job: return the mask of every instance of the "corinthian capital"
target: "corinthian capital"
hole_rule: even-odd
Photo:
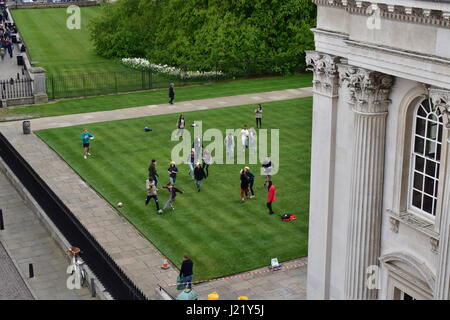
[[[443,117],[443,122],[444,126],[446,129],[450,129],[450,121],[449,117],[450,113],[450,90],[435,88],[434,89],[433,87],[429,89],[429,95],[432,102],[440,111]]]
[[[314,91],[318,93],[327,95],[333,97],[337,96],[339,77],[337,65],[340,61],[340,57],[333,56],[315,51],[306,51],[306,61],[308,68],[306,69],[312,71],[314,76],[313,83]]]
[[[341,83],[346,83],[350,93],[350,99],[349,104],[353,105],[354,110],[358,112],[373,114],[386,113],[390,102],[389,98],[390,90],[394,82],[394,77],[382,73],[353,66],[340,64],[339,67],[339,71]]]

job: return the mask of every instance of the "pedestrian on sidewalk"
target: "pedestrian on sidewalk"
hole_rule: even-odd
[[[251,194],[250,198],[254,198],[255,196],[253,188],[255,175],[251,172],[249,167],[245,167],[244,170],[244,171],[247,176],[249,183],[249,187]]]
[[[269,213],[270,215],[274,214],[272,207],[272,203],[276,201],[276,189],[271,180],[268,185],[268,191],[267,208],[269,209]]]
[[[200,192],[201,186],[201,182],[205,177],[205,173],[201,163],[199,162],[198,162],[194,170],[194,174],[195,182],[197,186],[197,191]]]
[[[260,104],[259,103],[256,109],[255,109],[256,127],[258,128],[262,128],[262,114],[263,110],[262,109],[262,105]]]
[[[13,58],[13,46],[12,42],[8,39],[5,42],[7,51],[8,51],[10,58]]]
[[[183,261],[181,267],[179,276],[181,277],[183,283],[185,283],[187,288],[190,289],[192,288],[193,270],[193,262],[187,254],[183,254]]]
[[[83,153],[84,159],[87,159],[87,156],[90,156],[90,140],[94,140],[94,136],[89,132],[87,128],[85,128],[82,133],[81,135],[82,143],[84,151]]]
[[[169,87],[169,95],[170,101],[169,99],[169,104],[172,104],[173,106],[173,101],[175,97],[174,89],[174,85],[172,82]]]
[[[157,212],[158,214],[162,213],[162,210],[160,210],[158,197],[157,194],[157,188],[155,182],[150,178],[146,180],[147,198],[146,197],[145,205],[147,206],[151,198],[152,200],[152,197],[155,201]]]
[[[242,169],[240,172],[240,177],[241,187],[240,185],[241,192],[240,190],[241,198],[241,202],[242,204],[245,200],[246,197],[246,199],[250,199],[249,198],[248,194],[249,180],[244,170]],[[245,195],[245,198],[244,197]]]
[[[163,209],[164,210],[168,207],[170,206],[172,210],[174,210],[174,206],[173,208],[172,204],[176,199],[176,194],[179,193],[183,194],[183,192],[172,185],[170,184],[167,185],[162,188],[167,188],[170,194],[170,198],[169,199],[164,206]]]
[[[0,55],[1,61],[4,61],[4,59],[6,52],[5,54],[5,50],[2,46],[0,49]]]
[[[148,168],[149,174],[149,178],[154,181],[156,188],[158,183],[157,177],[159,176],[156,169],[157,161],[154,159],[152,159],[150,164]]]
[[[178,167],[177,169],[175,162],[171,161],[168,169],[169,179],[169,183],[173,186],[175,184],[178,171]]]

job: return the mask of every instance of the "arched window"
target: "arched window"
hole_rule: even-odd
[[[412,158],[410,174],[410,186],[409,205],[414,211],[418,211],[432,217],[436,217],[436,212],[438,193],[439,175],[441,160],[441,152],[443,128],[442,116],[438,108],[427,98],[418,103],[414,115],[414,119],[412,145]]]

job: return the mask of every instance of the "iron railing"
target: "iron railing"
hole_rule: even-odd
[[[71,245],[78,247],[82,249],[82,258],[113,298],[119,300],[147,300],[147,298],[143,293],[128,277],[105,250],[87,230],[67,207],[34,170],[14,148],[1,132],[0,135],[0,155],[5,162],[59,230],[66,238]]]
[[[252,78],[262,76],[278,75],[289,73],[300,73],[305,71],[304,58],[297,59],[245,60],[228,62],[206,63],[199,63],[177,66],[177,70],[182,70],[182,76],[180,73],[170,74],[148,70],[133,70],[101,72],[78,74],[48,74],[46,80],[46,88],[49,99],[68,98],[119,93],[164,88],[168,87],[170,82],[174,82],[177,87],[196,84],[208,84],[222,80]],[[206,76],[199,78],[186,75],[186,71],[213,71]]]
[[[2,100],[15,99],[24,98],[28,98],[33,96],[32,85],[32,80],[28,78],[16,79],[12,78],[8,80],[0,80],[0,97]]]

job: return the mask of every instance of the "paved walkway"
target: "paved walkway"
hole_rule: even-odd
[[[61,249],[56,244],[48,232],[40,223],[39,219],[26,205],[15,189],[11,185],[2,172],[0,172],[0,206],[3,211],[5,229],[0,231],[0,299],[34,299],[24,282],[25,280],[36,298],[36,299],[63,300],[96,299],[91,297],[89,289],[85,288],[78,290],[68,290],[66,286],[67,275],[66,270],[69,264]],[[34,278],[29,278],[29,263],[33,263],[34,273]],[[18,266],[18,271],[4,249],[4,245]]]
[[[68,165],[34,134],[26,135],[22,134],[22,121],[0,123],[0,130],[35,170],[65,203],[80,221],[115,260],[118,264],[150,299],[159,299],[156,290],[159,285],[172,291],[179,271],[172,267],[168,270],[161,270],[162,258],[161,253],[109,204],[85,183]],[[31,128],[35,130],[76,125],[80,124],[164,114],[248,104],[305,97],[311,95],[311,88],[304,88],[201,100],[177,103],[172,106],[166,105],[156,105],[77,115],[71,115],[31,120]],[[195,289],[200,293],[200,299],[206,299],[209,292],[217,291],[222,298],[235,299],[242,294],[254,299],[306,299],[306,266],[303,258],[289,262],[289,265],[298,266],[279,271],[254,274],[246,274],[242,277],[223,280],[196,285]]]
[[[10,256],[8,254],[1,242],[0,243],[0,300],[33,300],[34,298],[31,292],[22,278],[18,270]]]
[[[22,66],[17,65],[17,59],[16,55],[19,51],[19,43],[14,43],[13,57],[11,59],[7,51],[3,61],[0,58],[0,80],[6,80],[11,78],[15,79],[17,78],[17,74],[18,72],[21,79],[22,77]],[[11,22],[11,19],[7,22]]]

